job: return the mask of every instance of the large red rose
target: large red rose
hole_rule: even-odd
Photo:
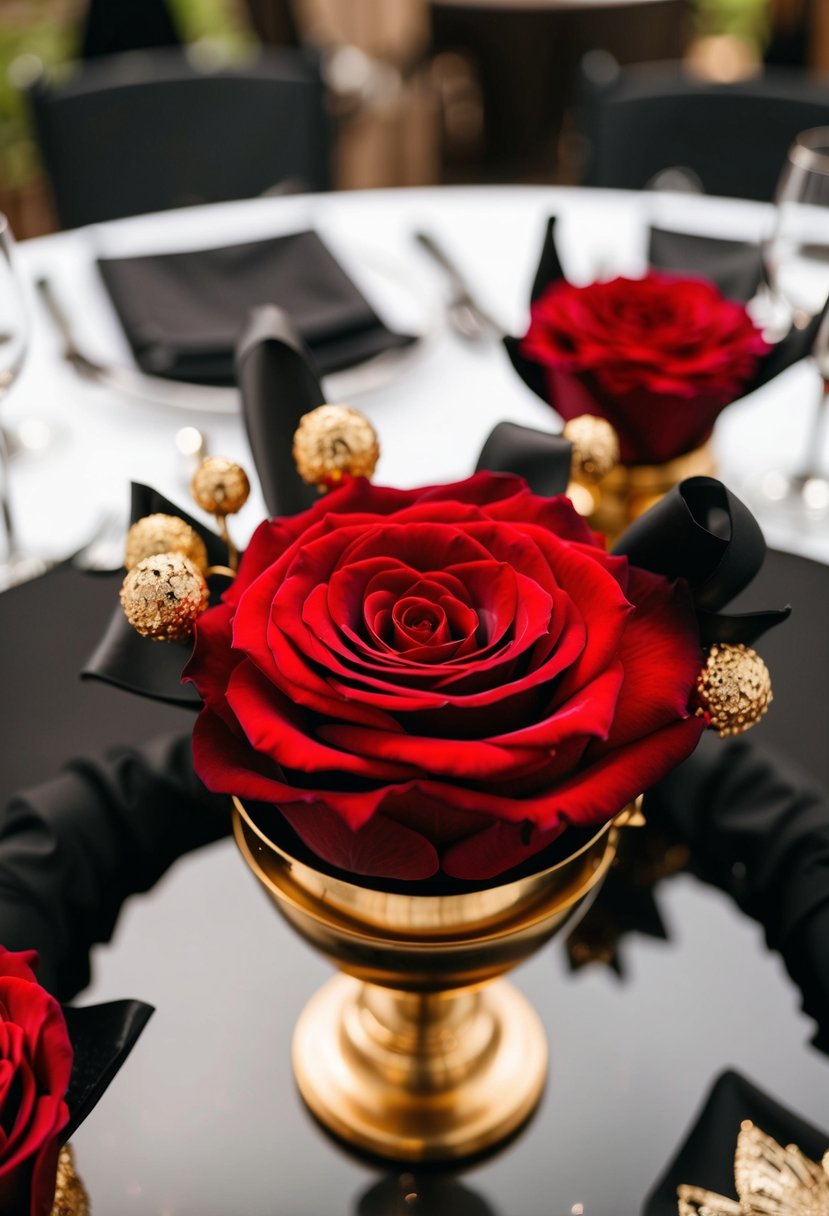
[[[61,1007],[38,983],[33,969],[37,957],[34,951],[12,953],[0,947],[0,1212],[23,1216],[49,1216],[54,1202],[59,1145],[58,1135],[69,1119],[65,1098],[71,1072],[73,1053]]]
[[[491,878],[541,850],[567,826],[603,823],[691,752],[705,724],[688,713],[688,701],[701,661],[697,628],[687,590],[606,553],[566,498],[537,498],[517,476],[481,474],[458,484],[407,491],[376,487],[359,479],[329,495],[303,515],[263,523],[254,535],[235,582],[221,603],[198,620],[194,651],[184,677],[194,681],[205,703],[194,732],[195,768],[209,789],[275,804],[314,853],[351,873],[421,880],[439,871],[464,879]]]
[[[700,279],[680,278],[652,272],[640,279],[617,278],[580,287],[561,279],[551,284],[532,304],[530,326],[520,346],[520,353],[544,366],[550,403],[566,419],[590,412],[607,418],[619,433],[622,463],[661,463],[691,450],[706,441],[722,408],[740,396],[755,373],[759,359],[769,348],[742,305],[726,299],[714,284]]]

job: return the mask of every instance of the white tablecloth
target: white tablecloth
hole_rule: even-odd
[[[519,381],[499,343],[467,345],[440,323],[447,284],[412,238],[416,228],[426,228],[439,237],[466,272],[482,302],[512,333],[524,330],[529,293],[547,216],[559,215],[558,238],[568,274],[584,280],[613,269],[633,274],[643,268],[648,223],[736,238],[757,239],[771,221],[768,206],[734,200],[552,188],[488,187],[369,192],[256,200],[143,216],[33,240],[20,245],[20,264],[29,284],[46,275],[66,306],[85,352],[111,362],[130,362],[129,350],[96,271],[95,257],[179,250],[250,240],[311,226],[319,230],[391,323],[430,325],[430,337],[384,382],[350,397],[376,425],[384,448],[377,479],[390,484],[410,485],[460,477],[470,472],[485,436],[498,420],[557,430],[557,418]],[[184,467],[173,442],[178,428],[191,423],[207,433],[211,451],[252,464],[239,416],[160,407],[83,380],[60,357],[61,343],[53,324],[32,290],[33,338],[25,370],[4,405],[7,420],[47,419],[55,440],[45,455],[20,457],[12,469],[12,493],[24,544],[52,555],[68,552],[88,538],[105,511],[126,512],[129,479],[148,481],[186,508],[189,504]],[[728,408],[717,425],[715,444],[723,478],[739,493],[747,478],[768,466],[799,467],[819,392],[818,373],[805,361],[741,403]],[[773,545],[829,561],[829,529],[825,524],[796,529],[783,520],[763,523]],[[242,543],[265,511],[256,492],[235,526]],[[821,458],[829,468],[829,434]]]

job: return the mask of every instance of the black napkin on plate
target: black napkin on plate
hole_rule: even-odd
[[[315,231],[305,231],[256,242],[172,254],[100,259],[98,265],[139,366],[148,373],[184,381],[218,385],[234,384],[234,348],[252,307],[275,304],[290,315],[323,375],[361,363],[382,353],[409,345],[415,339],[388,329]]]
[[[645,803],[646,818],[655,824],[663,823],[690,848],[689,868],[699,877],[729,893],[742,910],[762,925],[769,948],[778,951],[802,995],[802,1009],[818,1023],[813,1045],[829,1053],[829,799],[825,790],[792,762],[746,736],[723,741],[707,733],[693,755],[649,793]]]
[[[829,1145],[829,1133],[821,1131],[791,1112],[738,1073],[728,1070],[717,1079],[683,1143],[644,1203],[643,1216],[677,1216],[677,1187],[683,1184],[704,1188],[722,1196],[735,1198],[734,1175],[734,1155],[741,1122],[747,1119],[784,1146],[795,1144],[809,1159],[819,1162]]]

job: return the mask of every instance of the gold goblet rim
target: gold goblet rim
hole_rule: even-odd
[[[420,939],[425,950],[436,944],[467,940],[471,931],[480,942],[502,938],[549,916],[551,898],[560,911],[577,902],[603,876],[615,857],[615,839],[619,828],[635,819],[637,803],[632,803],[596,829],[580,846],[553,864],[515,878],[448,894],[392,891],[338,875],[322,861],[319,868],[294,856],[262,830],[241,800],[234,796],[234,830],[239,847],[279,899],[300,909],[304,915],[329,923],[337,919],[352,935],[368,940],[394,941],[405,937],[414,947]],[[244,835],[247,828],[263,845],[267,856],[278,859],[281,868],[279,880],[251,854]],[[598,847],[606,837],[605,847],[597,854]]]

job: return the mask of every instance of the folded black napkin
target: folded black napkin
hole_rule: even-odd
[[[811,1160],[820,1161],[829,1144],[829,1133],[819,1130],[784,1107],[745,1078],[733,1071],[726,1071],[718,1078],[688,1134],[664,1173],[646,1199],[642,1216],[677,1216],[677,1187],[686,1184],[703,1188],[734,1199],[734,1154],[741,1121],[749,1120],[784,1146],[794,1144]]]
[[[181,253],[98,260],[100,271],[138,363],[145,372],[185,381],[219,385],[234,384],[234,347],[252,307],[275,304],[287,311],[312,353],[321,375],[331,373],[363,362],[386,351],[405,347],[415,339],[388,329],[315,231],[305,231],[257,242]]]
[[[94,944],[109,940],[125,899],[150,888],[179,856],[227,834],[230,828],[229,799],[208,794],[193,772],[190,739],[189,735],[162,737],[138,747],[120,746],[101,755],[78,758],[57,775],[12,797],[0,815],[0,944],[11,950],[36,949],[40,955],[39,981],[61,1000],[70,999],[90,981],[89,951]]]
[[[689,866],[699,877],[729,893],[744,912],[762,925],[768,945],[779,953],[801,993],[803,1010],[818,1023],[814,1045],[829,1053],[829,799],[825,790],[788,759],[748,737],[722,741],[708,734],[688,760],[648,793],[644,810],[650,822],[666,824],[689,848]]]
[[[700,276],[716,284],[724,296],[745,303],[753,297],[764,278],[764,268],[759,244],[694,234],[681,233],[653,227],[649,235],[649,265],[656,269]]]

